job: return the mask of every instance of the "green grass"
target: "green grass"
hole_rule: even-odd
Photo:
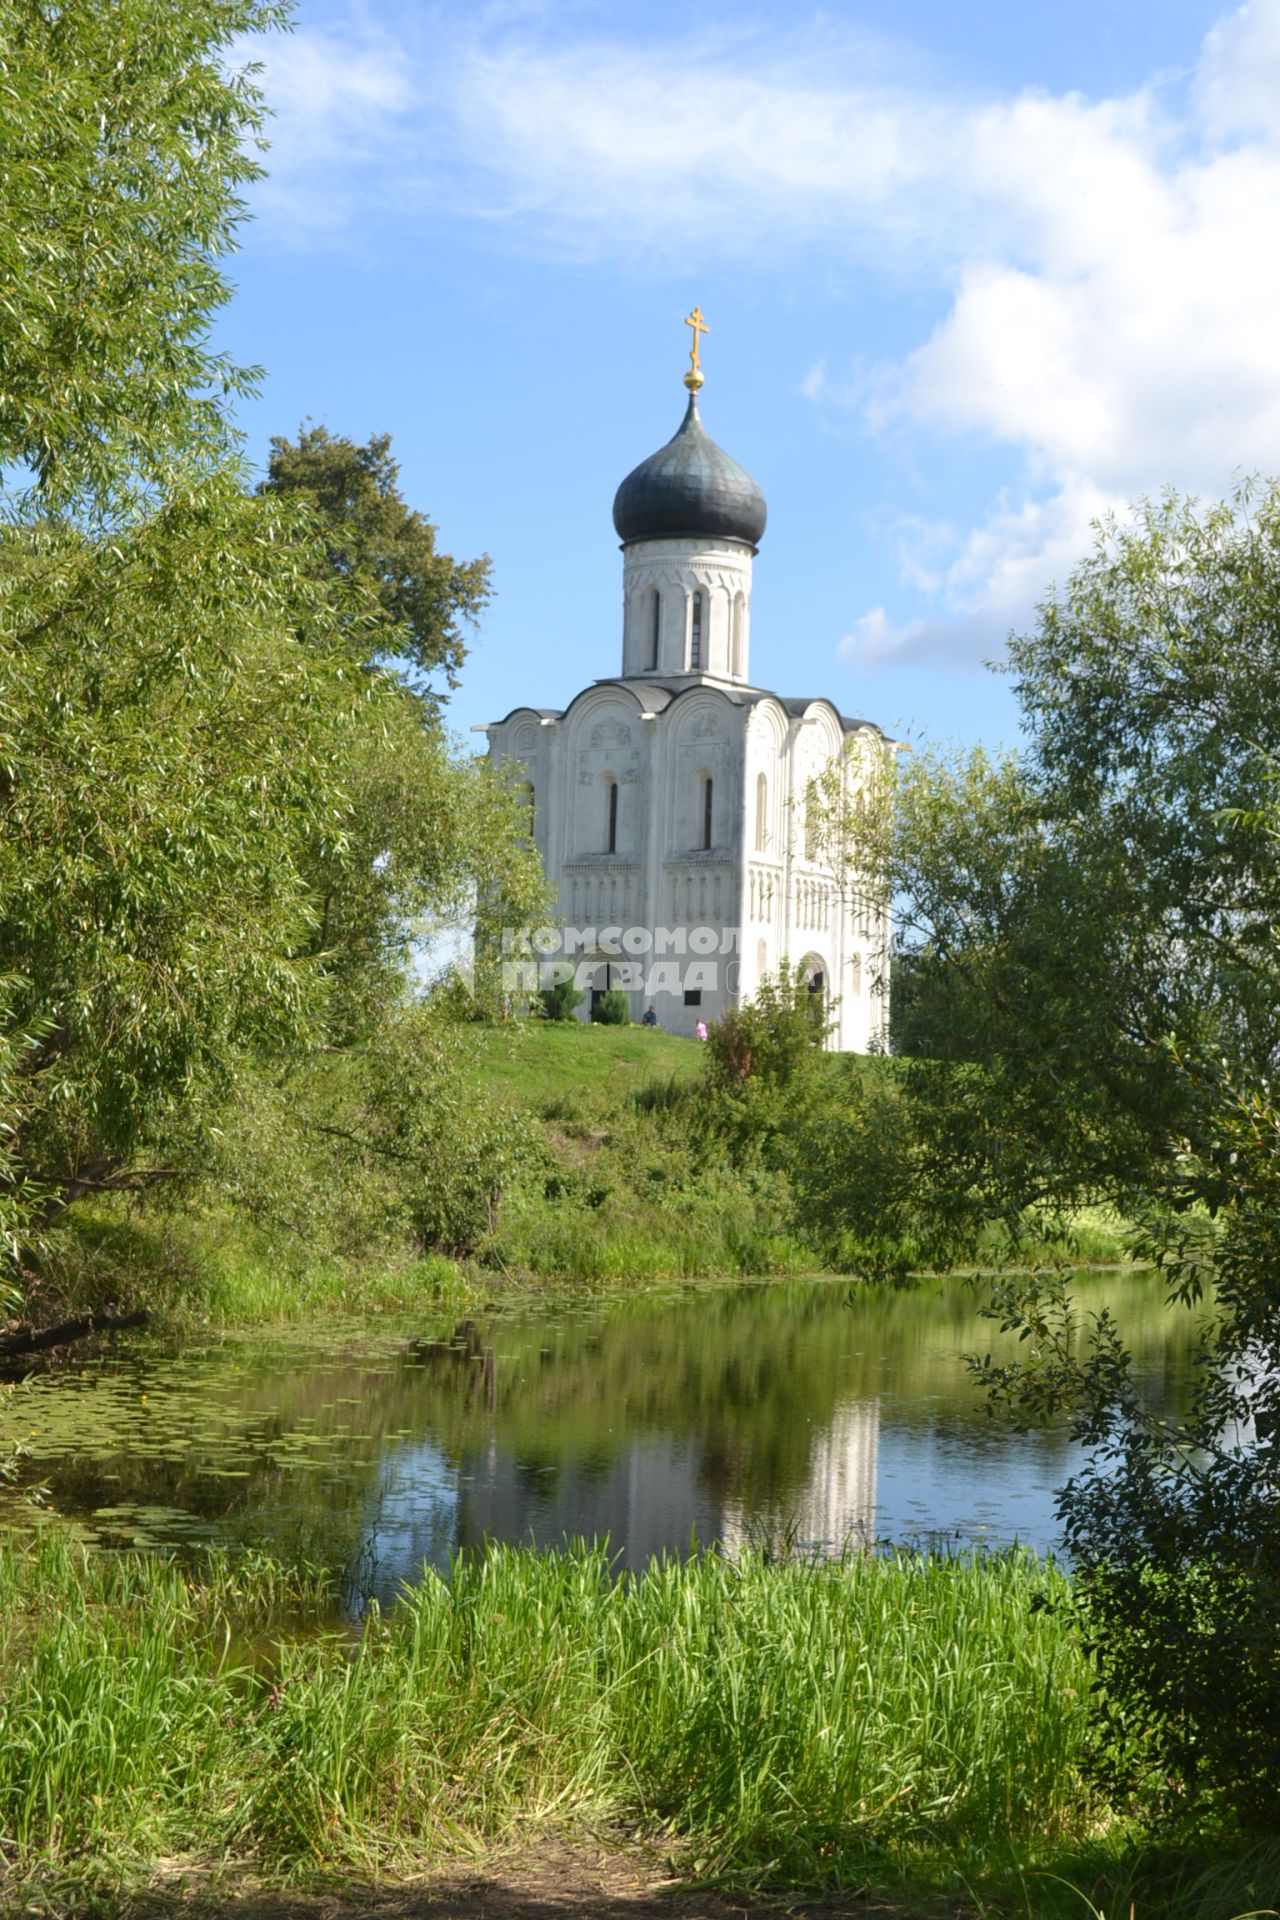
[[[655,1029],[532,1020],[483,1030],[481,1061],[475,1073],[476,1082],[485,1092],[536,1112],[566,1099],[620,1101],[655,1079],[695,1080],[701,1072],[701,1043]]]
[[[821,1271],[825,1257],[794,1228],[785,1174],[749,1146],[738,1150],[699,1128],[696,1107],[705,1047],[658,1030],[528,1021],[472,1030],[478,1053],[471,1070],[478,1092],[532,1118],[543,1139],[540,1157],[504,1191],[496,1234],[479,1240],[466,1261],[419,1254],[390,1237],[357,1253],[329,1250],[281,1228],[272,1232],[195,1200],[168,1213],[139,1211],[120,1201],[84,1202],[72,1209],[41,1256],[42,1280],[24,1304],[28,1316],[43,1325],[86,1309],[148,1307],[170,1325],[263,1325],[303,1319],[460,1306],[501,1286],[618,1287],[669,1280]],[[1118,1264],[1125,1256],[1123,1225],[1097,1215],[1079,1220],[1071,1237],[1018,1248],[1017,1263]],[[817,1063],[837,1094],[846,1077],[891,1073],[893,1062],[831,1054]],[[977,1264],[993,1270],[1010,1264],[1009,1248],[994,1231]],[[863,1249],[826,1254],[842,1271],[860,1271]],[[917,1250],[896,1244],[903,1270],[917,1264]]]
[[[1051,1613],[1032,1611],[1032,1596],[1053,1594],[1060,1576],[1026,1558],[973,1563],[853,1558],[838,1566],[731,1564],[713,1556],[615,1580],[599,1551],[547,1555],[499,1548],[456,1566],[451,1584],[429,1575],[386,1620],[375,1616],[356,1644],[339,1632],[289,1639],[264,1659],[261,1627],[272,1611],[319,1599],[313,1577],[217,1566],[201,1580],[150,1560],[87,1560],[49,1538],[30,1551],[0,1551],[0,1850],[16,1866],[130,1859],[139,1870],[161,1855],[238,1856],[275,1870],[402,1863],[462,1838],[494,1837],[515,1821],[628,1819],[678,1832],[721,1872],[793,1886],[982,1867],[1078,1827],[1089,1801],[1078,1776],[1087,1676]],[[255,1662],[233,1657],[247,1611],[257,1630]]]
[[[318,1572],[215,1557],[194,1574],[150,1558],[91,1558],[52,1534],[23,1549],[0,1545],[0,1861],[11,1891],[59,1884],[81,1895],[141,1885],[164,1858],[213,1869],[238,1861],[274,1882],[324,1872],[397,1872],[537,1826],[660,1832],[699,1876],[795,1893],[854,1886],[899,1899],[945,1895],[1008,1916],[1106,1915],[1211,1920],[1273,1903],[1280,1885],[1280,1846],[1169,1848],[1145,1838],[1132,1810],[1109,1806],[1086,1780],[1088,1669],[1054,1606],[1064,1576],[1026,1555],[970,1560],[853,1557],[828,1565],[705,1558],[616,1579],[598,1550],[545,1554],[496,1547],[456,1565],[450,1583],[429,1574],[387,1618],[374,1614],[358,1638],[324,1625],[332,1597]]]
[[[25,1312],[44,1325],[85,1310],[147,1308],[172,1329],[196,1325],[266,1325],[357,1314],[399,1313],[466,1303],[480,1290],[454,1260],[385,1249],[367,1261],[327,1259],[294,1244],[275,1241],[241,1219],[198,1210],[148,1215],[117,1201],[83,1204],[70,1213],[44,1253],[39,1283],[28,1296]]]
[[[753,1275],[802,1275],[819,1270],[814,1252],[767,1221],[736,1223],[732,1216],[700,1221],[633,1204],[614,1207],[588,1218],[558,1216],[551,1210],[513,1222],[503,1250],[519,1274],[537,1281],[575,1281],[593,1286]]]

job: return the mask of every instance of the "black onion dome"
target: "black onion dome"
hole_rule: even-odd
[[[634,469],[621,483],[614,500],[613,517],[616,530],[623,543],[647,539],[714,536],[757,545],[766,526],[766,502],[756,482],[705,433],[694,396],[691,396],[684,419],[673,439]]]

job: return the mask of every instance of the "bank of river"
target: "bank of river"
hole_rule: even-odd
[[[139,1891],[188,1877],[250,1874],[270,1889],[312,1874],[409,1875],[465,1859],[468,1884],[518,1835],[551,1860],[567,1835],[647,1835],[685,1876],[801,1894],[860,1887],[903,1908],[1073,1917],[1087,1908],[1221,1920],[1280,1883],[1280,1853],[1171,1853],[1141,1796],[1109,1798],[1091,1761],[1090,1668],[1071,1630],[1067,1576],[1043,1556],[840,1552],[870,1542],[1051,1544],[1053,1491],[1074,1464],[1062,1432],[1013,1437],[990,1424],[962,1356],[999,1345],[975,1287],[948,1281],[909,1293],[857,1292],[829,1280],[691,1288],[542,1309],[493,1302],[465,1317],[223,1337],[180,1349],[146,1337],[33,1380],[9,1398],[5,1420],[26,1442],[23,1477],[46,1488],[42,1523],[11,1494],[18,1534],[0,1547],[0,1910],[135,1912]],[[1150,1277],[1081,1275],[1081,1304],[1118,1310],[1152,1403],[1174,1411],[1187,1391],[1190,1330]],[[572,1534],[611,1542],[557,1551]],[[692,1539],[733,1551],[689,1556]]]
[[[390,1320],[275,1336],[231,1335],[174,1350],[146,1336],[30,1383],[8,1414],[28,1450],[22,1477],[46,1486],[46,1511],[90,1541],[110,1546],[251,1545],[334,1569],[355,1611],[371,1596],[388,1605],[403,1584],[487,1539],[552,1547],[571,1537],[608,1540],[624,1566],[687,1552],[691,1542],[834,1553],[849,1543],[1053,1545],[1054,1495],[1076,1460],[1062,1431],[1017,1436],[992,1425],[963,1355],[1000,1347],[997,1329],[980,1315],[982,1287],[951,1280],[905,1292],[853,1290],[838,1280],[691,1287],[546,1309],[497,1305],[430,1323]],[[1118,1309],[1152,1401],[1172,1410],[1187,1388],[1190,1316],[1170,1315],[1155,1277],[1125,1272],[1079,1276],[1082,1305]]]

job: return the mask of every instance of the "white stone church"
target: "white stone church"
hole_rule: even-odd
[[[788,960],[833,1007],[832,1047],[860,1052],[886,1045],[888,918],[825,855],[805,807],[812,780],[836,761],[851,797],[883,769],[894,745],[871,721],[848,719],[828,699],[786,697],[751,683],[751,571],[766,524],[766,504],[757,483],[707,435],[698,412],[698,312],[687,410],[675,437],[622,480],[612,512],[623,555],[622,672],[588,686],[562,711],[521,705],[487,729],[490,753],[527,789],[533,834],[558,902],[559,930],[536,935],[539,983],[572,976],[587,992],[579,1017],[588,1018],[592,995],[613,987],[629,994],[633,1021],[652,1006],[663,1029],[692,1036]]]

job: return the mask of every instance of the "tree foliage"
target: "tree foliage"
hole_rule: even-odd
[[[815,1104],[821,1103],[816,1077],[831,1024],[831,1010],[822,992],[813,992],[800,971],[784,961],[776,974],[765,974],[752,997],[729,1008],[708,1026],[699,1096],[688,1118],[703,1140],[695,1160],[710,1165],[712,1156],[725,1156],[740,1169],[750,1167],[777,1186],[777,1199],[782,1202],[789,1167],[807,1133]]]
[[[1280,1627],[1280,1210],[1280,1124],[1272,1091],[1280,1050],[1280,873],[1273,772],[1280,760],[1280,490],[1269,488],[1206,511],[1172,497],[1147,507],[1131,526],[1103,528],[1094,552],[1010,652],[1028,745],[1018,760],[917,761],[902,773],[894,822],[847,823],[899,902],[911,983],[911,1057],[899,1072],[923,1207],[954,1241],[974,1243],[985,1222],[1063,1221],[1083,1202],[1108,1200],[1136,1222],[1135,1252],[1165,1267],[1173,1307],[1206,1314],[1198,1390],[1188,1417],[1175,1423],[1150,1414],[1119,1328],[1107,1317],[1081,1329],[1065,1282],[1041,1274],[1003,1284],[993,1310],[1025,1339],[1021,1364],[979,1368],[1003,1411],[1026,1423],[1064,1415],[1095,1452],[1060,1497],[1082,1624],[1095,1651],[1110,1725],[1137,1738],[1182,1800],[1213,1799],[1230,1817],[1262,1822],[1280,1781],[1280,1696],[1273,1653]],[[868,1161],[853,1154],[831,1208],[851,1210]]]
[[[408,666],[417,687],[424,689],[433,675],[443,674],[449,687],[456,687],[465,652],[462,626],[476,620],[489,596],[489,559],[459,562],[437,548],[435,526],[405,502],[398,485],[399,468],[391,453],[390,435],[375,435],[362,447],[319,426],[303,426],[296,442],[273,437],[264,494],[300,496],[310,507],[324,547],[317,559],[326,572],[366,588],[365,606],[375,612],[357,627],[356,647],[368,660],[384,660],[394,653]]]
[[[395,1246],[456,1256],[477,1254],[492,1240],[504,1200],[537,1164],[540,1142],[534,1121],[485,1093],[476,1080],[476,1028],[444,1016],[430,997],[406,992],[388,997],[350,1051],[313,1050],[243,1077],[236,1127],[213,1142],[206,1188],[227,1198],[285,1251],[346,1257]]]
[[[296,637],[326,619],[323,599],[283,566],[267,517],[232,484],[206,484],[197,499],[169,503],[125,540],[108,545],[48,523],[12,534],[4,552],[9,624],[0,672],[0,708],[9,745],[0,865],[0,952],[12,980],[10,1017],[36,1040],[22,1058],[27,1098],[14,1139],[23,1164],[59,1204],[114,1184],[137,1185],[147,1176],[136,1162],[168,1105],[224,1086],[245,1051],[305,1044],[322,985],[307,957],[316,914],[301,856],[313,848],[337,853],[345,843],[344,730],[357,719],[362,694],[330,652]]]
[[[102,513],[128,493],[130,480],[159,481],[177,465],[219,458],[228,440],[223,394],[245,388],[253,378],[209,345],[209,318],[230,296],[222,266],[244,208],[237,194],[260,170],[253,150],[263,125],[263,105],[250,71],[228,72],[227,59],[239,36],[283,25],[287,9],[265,0],[128,0],[128,4],[53,5],[47,0],[8,0],[0,15],[0,205],[0,460],[36,475],[45,501]]]
[[[539,999],[544,1018],[555,1021],[567,1021],[573,1018],[577,1009],[585,997],[581,989],[577,988],[571,979],[557,982],[540,992]]]
[[[122,8],[17,1],[0,24],[7,139],[1,152],[0,456],[13,483],[0,553],[0,1228],[14,1246],[84,1195],[223,1174],[249,1104],[266,1087],[322,1087],[321,1059],[372,1059],[387,1032],[388,1007],[413,1006],[409,964],[422,928],[448,916],[536,915],[541,884],[515,804],[483,768],[458,758],[428,704],[384,661],[456,658],[456,621],[473,613],[483,594],[483,572],[441,560],[430,586],[413,587],[406,546],[382,574],[335,548],[325,503],[283,486],[255,498],[240,472],[225,393],[243,383],[207,344],[261,113],[255,89],[225,68],[237,35],[282,22],[277,8],[248,0],[129,0]],[[386,443],[371,443],[374,489],[424,563],[432,532],[396,495]],[[406,1012],[399,1044],[418,1048],[426,1104],[430,1049]],[[403,604],[388,596],[388,571],[403,563]]]
[[[977,1368],[998,1407],[1020,1425],[1069,1413],[1074,1435],[1094,1451],[1059,1497],[1065,1536],[1078,1565],[1072,1606],[1096,1665],[1105,1768],[1113,1773],[1137,1772],[1175,1811],[1209,1807],[1223,1820],[1271,1831],[1280,1772],[1280,1400],[1280,1113],[1269,1085],[1243,1089],[1222,1066],[1201,1068],[1185,1062],[1213,1131],[1199,1166],[1222,1190],[1214,1215],[1174,1222],[1165,1255],[1172,1305],[1196,1309],[1209,1280],[1191,1404],[1176,1424],[1152,1408],[1115,1320],[1103,1314],[1083,1327],[1064,1281],[1008,1281],[991,1309],[1025,1338],[1031,1357],[1013,1368],[985,1360]]]
[[[812,990],[799,971],[784,959],[777,973],[763,976],[753,997],[731,1006],[708,1027],[706,1066],[709,1080],[720,1089],[754,1086],[775,1089],[788,1086],[822,1049],[832,1024],[831,1009],[823,994]]]
[[[848,855],[894,897],[907,1004],[897,1026],[917,1113],[931,1140],[937,1202],[981,1215],[1001,1206],[1012,1221],[1030,1205],[1068,1213],[1087,1199],[1176,1213],[1220,1204],[1224,1190],[1211,1165],[1212,1110],[1187,1062],[1226,1058],[1251,1085],[1271,1071],[1280,1037],[1272,922],[1280,896],[1280,869],[1263,813],[1271,756],[1280,750],[1280,649],[1273,602],[1280,510],[1274,494],[1204,514],[1171,499],[1128,530],[1111,529],[1033,634],[1010,647],[1028,743],[1019,757],[913,755],[898,774],[893,809],[843,819]]]

